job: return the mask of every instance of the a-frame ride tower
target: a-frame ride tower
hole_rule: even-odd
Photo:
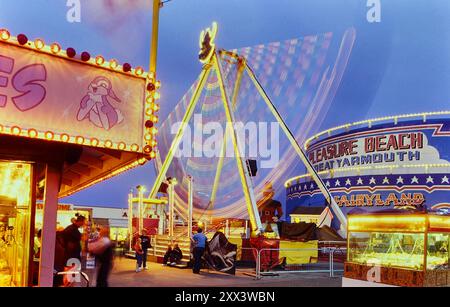
[[[347,224],[345,216],[332,197],[329,191],[306,156],[304,152],[266,92],[245,59],[234,52],[223,50],[216,50],[215,39],[218,29],[215,21],[212,27],[202,31],[200,38],[200,48],[199,59],[203,66],[198,82],[194,90],[179,128],[172,143],[149,195],[150,200],[155,198],[161,184],[165,179],[167,171],[182,140],[186,127],[193,115],[194,110],[207,81],[212,71],[216,73],[227,121],[232,124],[236,122],[234,112],[236,101],[238,95],[243,74],[247,74],[277,121],[293,147],[306,167],[307,170],[318,186],[335,215],[341,223],[340,234],[345,236]],[[222,146],[222,153],[217,168],[211,198],[210,206],[213,207],[225,154],[226,137],[230,137],[234,148],[234,155],[238,169],[253,234],[264,233],[259,215],[252,183],[245,159],[240,153],[239,148],[241,148],[235,129],[229,129],[225,132],[225,136]],[[233,89],[232,97],[228,96],[224,81],[223,69],[220,60],[222,59],[233,65],[237,65],[237,77]],[[235,125],[226,125],[231,128]]]

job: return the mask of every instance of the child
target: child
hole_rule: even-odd
[[[136,272],[140,272],[141,271],[141,267],[143,260],[143,251],[140,238],[137,238],[136,243],[134,246],[135,254],[137,262],[136,265]]]

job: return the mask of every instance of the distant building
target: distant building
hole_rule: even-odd
[[[85,216],[91,223],[91,227],[103,226],[109,228],[111,239],[118,242],[126,240],[128,232],[128,209],[108,207],[89,206],[68,204],[58,204],[57,227],[60,229],[64,228],[71,224],[71,219],[77,214]],[[41,219],[42,221],[42,204],[38,204],[36,212],[36,229],[40,229],[42,226]]]

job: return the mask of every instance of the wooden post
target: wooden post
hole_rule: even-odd
[[[54,165],[47,164],[45,171],[45,187],[44,196],[43,219],[41,255],[39,275],[39,287],[53,287],[54,256],[55,252],[56,233],[57,219],[58,195],[61,176],[61,168]]]

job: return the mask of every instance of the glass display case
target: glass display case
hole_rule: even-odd
[[[417,214],[400,213],[393,214],[351,215],[348,220],[348,249],[346,266],[344,276],[362,280],[369,280],[375,268],[379,268],[379,282],[403,286],[446,285],[450,284],[450,270],[449,263],[450,253],[449,249],[450,241],[450,216],[427,214]]]
[[[28,285],[28,277],[30,261],[30,237],[31,233],[30,229],[31,205],[31,165],[23,163],[5,162],[0,161],[0,263],[0,287],[11,286],[24,286]]]

